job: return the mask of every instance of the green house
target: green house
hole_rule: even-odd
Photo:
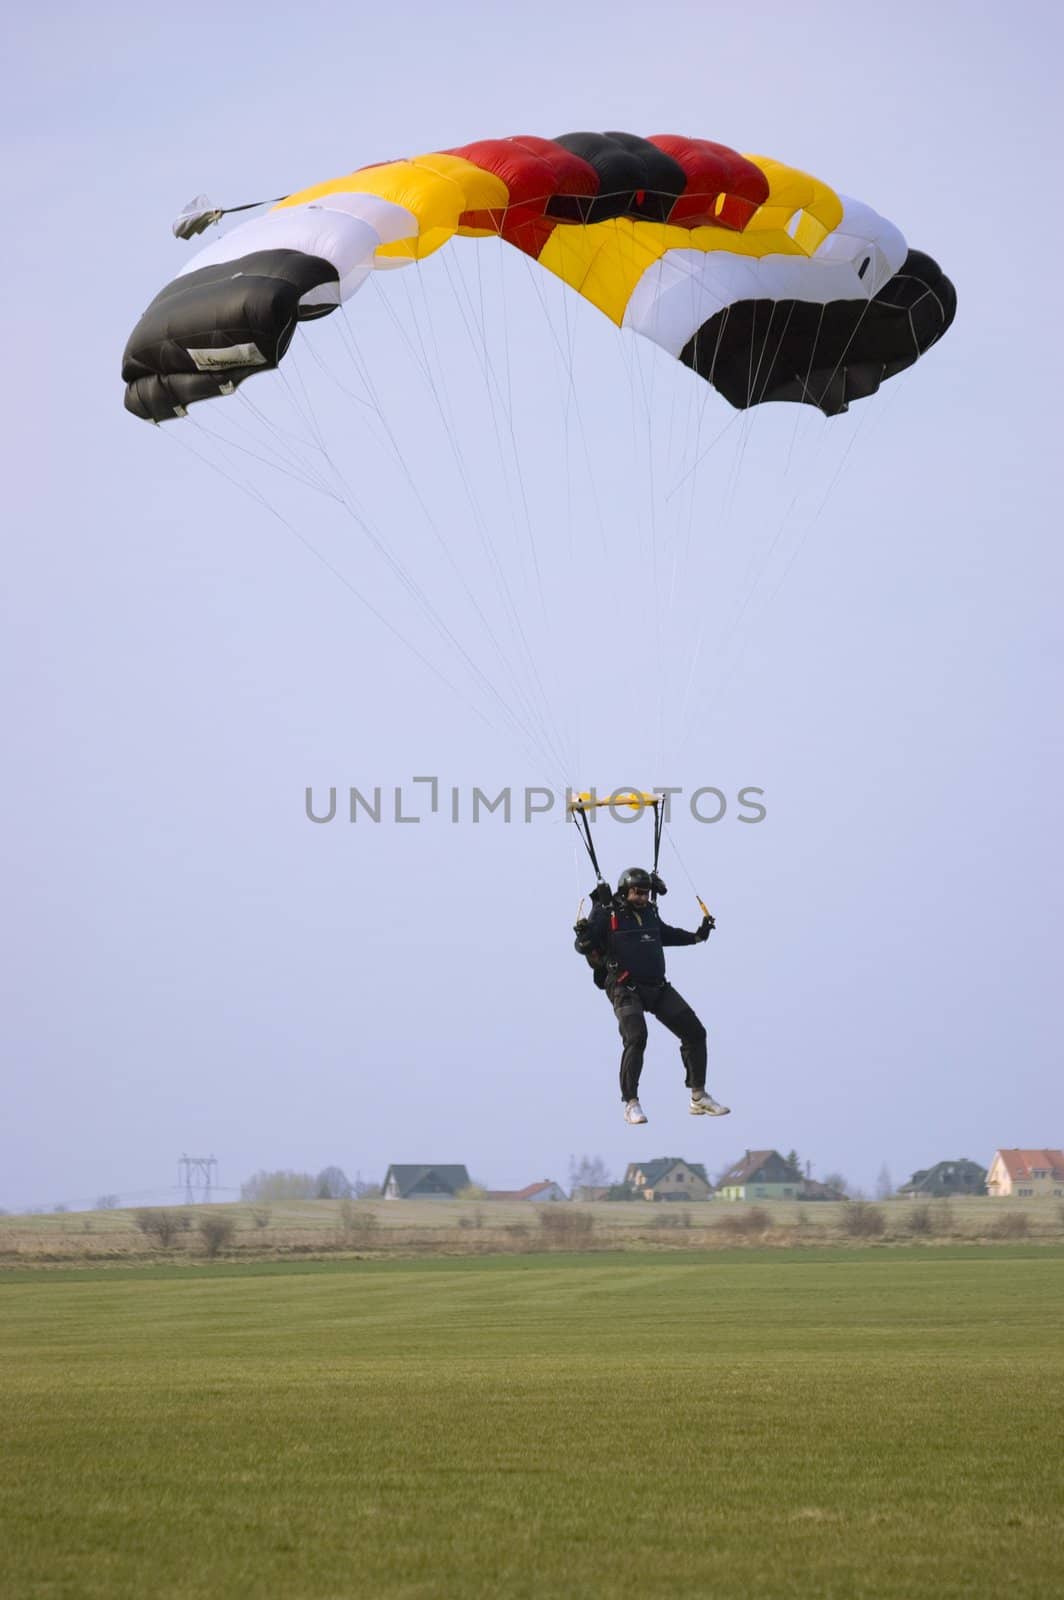
[[[718,1199],[740,1201],[801,1198],[804,1184],[802,1174],[775,1150],[747,1151],[743,1158],[722,1175],[717,1183],[716,1194]]]
[[[956,1195],[982,1195],[986,1193],[987,1171],[976,1162],[963,1158],[958,1160],[941,1161],[929,1169],[917,1171],[898,1192],[902,1197],[948,1197]]]
[[[457,1192],[470,1186],[470,1179],[466,1166],[457,1164],[421,1165],[391,1164],[388,1169],[382,1187],[382,1198],[387,1199],[452,1199]]]

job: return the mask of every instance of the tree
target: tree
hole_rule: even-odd
[[[826,1186],[837,1190],[844,1195],[849,1195],[850,1191],[849,1181],[841,1173],[833,1172],[824,1176],[821,1182]]]
[[[104,1194],[97,1198],[95,1210],[108,1210],[117,1209],[119,1205],[119,1197],[114,1194]]]
[[[316,1199],[347,1199],[352,1197],[352,1186],[342,1169],[337,1166],[328,1166],[318,1173],[316,1184]]]
[[[341,1199],[339,1210],[339,1221],[342,1240],[356,1244],[367,1243],[380,1227],[379,1217],[367,1207],[360,1206],[350,1198]]]
[[[213,1259],[229,1243],[235,1230],[235,1219],[226,1211],[205,1210],[198,1220],[198,1226],[207,1256]]]
[[[246,1201],[257,1202],[282,1202],[315,1198],[317,1188],[316,1180],[311,1174],[285,1170],[257,1172],[241,1185],[241,1198]]]
[[[134,1213],[134,1225],[146,1236],[155,1240],[161,1248],[168,1248],[173,1242],[182,1224],[181,1214],[166,1208],[143,1208]]]
[[[875,1195],[876,1199],[882,1201],[891,1198],[894,1193],[894,1187],[888,1167],[885,1162],[881,1167],[876,1182]]]
[[[579,1192],[591,1189],[606,1189],[615,1182],[602,1158],[597,1155],[592,1157],[585,1154],[578,1159],[574,1156],[570,1157],[569,1175],[570,1193],[575,1198]]]

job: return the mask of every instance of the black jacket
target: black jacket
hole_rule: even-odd
[[[616,981],[649,984],[662,983],[666,977],[664,947],[691,945],[699,942],[696,933],[671,927],[662,921],[655,904],[651,903],[637,910],[626,903],[615,901],[611,907],[594,906],[578,946],[585,953],[596,951],[604,955]]]

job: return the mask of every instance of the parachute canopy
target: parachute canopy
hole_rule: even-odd
[[[231,393],[247,376],[280,363],[299,321],[326,315],[359,289],[372,271],[400,267],[428,256],[457,235],[499,237],[555,274],[614,321],[647,337],[704,378],[738,409],[773,400],[805,403],[833,416],[915,362],[950,327],[955,311],[955,289],[932,258],[908,247],[898,228],[864,204],[783,163],[696,138],[611,132],[487,139],[460,148],[363,168],[291,195],[208,246],[150,303],[128,342],[123,363],[127,409],[154,423],[183,415],[191,402]],[[221,216],[200,200],[189,207],[185,236]]]

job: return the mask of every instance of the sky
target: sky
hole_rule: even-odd
[[[572,1156],[598,1155],[616,1175],[632,1160],[675,1154],[719,1172],[749,1148],[787,1149],[867,1190],[947,1157],[989,1162],[996,1147],[1064,1145],[1060,1028],[1061,561],[1053,268],[1063,241],[1049,173],[1059,147],[1060,12],[1048,4],[895,4],[888,19],[841,4],[677,4],[305,6],[188,3],[161,13],[105,0],[92,10],[42,3],[10,22],[0,109],[6,187],[3,627],[4,722],[0,1204],[9,1209],[168,1193],[182,1154],[215,1155],[223,1193],[259,1169],[340,1167],[378,1181],[390,1162],[462,1162],[490,1188],[567,1178]],[[838,420],[774,405],[743,414],[495,243],[459,240],[414,270],[378,275],[342,312],[300,330],[285,368],[158,431],[124,412],[119,369],[123,344],[146,303],[191,257],[168,224],[194,194],[227,206],[270,198],[372,162],[516,132],[680,131],[781,159],[872,205],[942,264],[959,291],[955,328],[916,368]],[[679,787],[662,858],[668,920],[694,928],[701,893],[719,922],[708,945],[671,953],[670,977],[708,1024],[711,1088],[732,1116],[691,1120],[674,1042],[653,1024],[641,1094],[648,1126],[622,1124],[615,1021],[570,942],[578,902],[594,881],[558,801],[525,824],[525,789]],[[649,827],[602,822],[596,837],[607,874],[647,858]],[[512,792],[516,815],[470,817],[476,789]],[[381,793],[381,822],[347,820],[350,788]],[[714,787],[727,801],[719,822],[697,821],[689,796]],[[763,820],[742,821],[741,789],[760,789]]]

